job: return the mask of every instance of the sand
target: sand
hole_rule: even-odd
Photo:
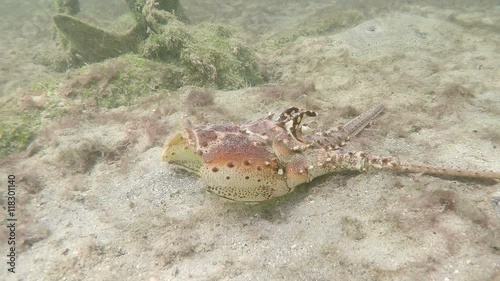
[[[336,126],[349,120],[354,112],[360,112],[375,104],[384,104],[387,109],[372,125],[349,143],[346,149],[361,150],[380,155],[394,155],[405,161],[444,166],[500,171],[500,9],[475,7],[461,10],[445,5],[441,7],[399,3],[378,6],[361,10],[367,17],[360,24],[328,34],[304,37],[277,49],[259,54],[271,78],[270,85],[231,91],[216,91],[214,104],[206,108],[185,106],[188,87],[170,95],[145,99],[140,105],[101,112],[97,115],[68,118],[47,125],[34,144],[36,152],[29,156],[23,154],[4,159],[0,168],[1,179],[5,182],[8,174],[15,174],[18,181],[18,261],[15,274],[10,274],[2,261],[0,279],[5,280],[500,280],[500,210],[497,205],[500,189],[498,181],[478,181],[413,174],[376,173],[348,173],[320,178],[286,196],[264,204],[250,205],[227,202],[206,191],[196,177],[160,162],[161,146],[167,135],[176,131],[186,117],[195,123],[244,122],[296,105],[317,110],[321,127]],[[289,31],[292,24],[310,20],[319,11],[333,6],[326,1],[282,1],[274,6],[243,1],[209,6],[208,2],[186,1],[186,13],[196,22],[209,19],[234,25],[259,43],[274,35]],[[3,98],[26,86],[24,78],[36,83],[48,71],[30,63],[25,50],[14,54],[25,55],[22,66],[2,56],[3,74],[18,70],[3,85]],[[101,153],[92,163],[61,161],[61,154],[75,148],[88,148]],[[5,260],[7,231],[2,227],[0,249]],[[18,40],[28,43],[30,35]],[[3,49],[17,47],[2,44]],[[42,40],[37,44],[51,44]]]

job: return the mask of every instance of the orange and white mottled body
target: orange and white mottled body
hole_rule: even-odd
[[[355,136],[383,111],[383,106],[379,105],[373,107],[334,131],[306,133],[310,129],[302,123],[304,118],[318,116],[315,112],[292,107],[281,113],[277,120],[273,120],[273,115],[252,123],[239,126],[232,124],[194,127],[189,124],[185,126],[184,131],[173,135],[166,141],[162,156],[164,161],[198,174],[210,192],[234,201],[253,202],[263,201],[282,196],[293,191],[296,186],[306,183],[319,176],[342,171],[353,170],[362,172],[370,170],[389,170],[404,172],[491,179],[500,179],[500,172],[489,172],[461,169],[452,169],[402,163],[396,157],[379,157],[363,152],[351,152],[341,149],[350,138]]]

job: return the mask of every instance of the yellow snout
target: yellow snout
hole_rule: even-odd
[[[177,166],[188,171],[198,174],[199,171],[202,164],[202,160],[200,156],[196,153],[194,148],[189,145],[185,136],[184,137],[182,133],[178,132],[170,136],[165,143],[164,148],[162,155],[162,160],[166,162]]]

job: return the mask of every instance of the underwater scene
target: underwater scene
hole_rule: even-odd
[[[440,280],[445,281],[500,280],[500,2],[496,0],[386,0],[278,0],[272,1],[214,0],[0,0],[0,219],[0,280]]]

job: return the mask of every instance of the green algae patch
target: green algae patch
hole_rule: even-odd
[[[187,75],[190,81],[201,81],[200,86],[213,85],[219,89],[236,89],[256,85],[262,83],[263,81],[255,53],[240,40],[236,34],[235,30],[229,27],[215,24],[202,24],[193,29],[193,37],[197,39],[182,50],[180,59],[182,65],[187,68]]]
[[[149,35],[157,33],[160,27],[168,24],[170,19],[174,19],[187,22],[187,19],[178,0],[127,0],[125,1],[131,13],[116,23],[111,24],[111,29],[117,30],[117,26],[125,26],[129,27],[127,32],[120,31],[118,32],[107,30],[95,25],[84,21],[76,17],[80,10],[78,0],[54,0],[55,7],[57,14],[53,18],[57,31],[58,42],[62,49],[66,54],[68,66],[79,66],[90,63],[102,61],[106,59],[116,57],[126,53],[136,53],[139,46]]]
[[[152,26],[156,20],[158,23],[158,18],[162,18],[165,19],[164,13],[173,14],[177,18],[184,22],[189,22],[186,16],[183,8],[180,4],[179,0],[125,0],[132,14],[138,25],[146,26],[147,24],[151,28],[156,29]],[[161,23],[165,25],[165,22]]]
[[[174,65],[148,60],[133,54],[130,54],[85,66],[79,69],[69,71],[58,79],[37,84],[14,99],[7,102],[0,108],[0,156],[5,156],[15,153],[24,151],[46,124],[66,116],[78,116],[86,112],[95,112],[100,110],[134,105],[142,96],[163,94],[180,87],[183,83],[183,75],[181,70]]]
[[[183,77],[182,70],[174,65],[147,60],[133,54],[129,54],[83,67],[68,74],[59,91],[61,97],[66,97],[70,99],[69,103],[80,103],[84,109],[91,108],[114,108],[133,104],[138,98],[160,90],[173,90],[182,86],[183,82]]]
[[[0,156],[3,157],[13,153],[22,151],[26,149],[33,139],[35,135],[35,133],[28,121],[20,124],[8,124],[0,121]]]
[[[168,25],[159,27],[159,32],[151,35],[148,38],[143,44],[141,53],[143,57],[150,59],[167,62],[178,63],[180,58],[181,52],[195,41],[188,26],[179,21],[172,19]]]
[[[229,90],[260,84],[263,81],[255,53],[239,38],[236,31],[232,28],[218,24],[202,24],[195,26],[190,26],[174,19],[160,29],[161,32],[150,36],[143,44],[142,55],[147,58],[171,63],[177,65],[184,70],[185,75],[184,80],[187,85],[206,87]]]
[[[0,106],[0,157],[4,157],[14,153],[24,152],[35,138],[46,121],[53,120],[59,118],[65,114],[65,110],[60,105],[61,100],[54,92],[57,86],[53,81],[45,83],[38,83],[29,90],[20,92],[13,98],[7,100]]]

